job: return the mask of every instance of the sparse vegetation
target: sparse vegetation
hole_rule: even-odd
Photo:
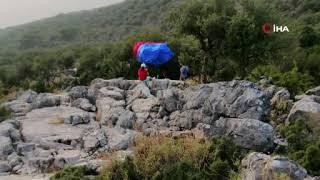
[[[294,160],[307,169],[310,174],[316,175],[320,175],[320,138],[314,134],[310,130],[304,119],[300,119],[288,126],[282,125],[279,129],[282,136],[286,138],[289,144],[287,152],[288,157]]]
[[[1,122],[9,118],[10,118],[11,114],[11,113],[8,109],[4,107],[0,107],[0,122]]]
[[[175,139],[164,137],[158,137],[154,138],[146,137],[142,137],[136,141],[134,152],[134,157],[128,157],[124,162],[113,161],[110,166],[104,169],[99,179],[181,179],[228,179],[232,176],[236,178],[235,174],[238,170],[240,159],[245,155],[245,151],[233,144],[229,139],[224,137],[214,138],[208,143],[204,142],[204,141],[191,138]]]
[[[76,167],[67,167],[63,169],[50,178],[50,180],[89,180],[90,178],[85,176],[92,175],[96,175],[96,174],[91,172],[84,166],[78,166]]]

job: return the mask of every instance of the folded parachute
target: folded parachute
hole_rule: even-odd
[[[140,63],[144,63],[146,64],[158,66],[162,64],[164,64],[170,61],[174,56],[174,54],[169,47],[167,43],[144,42],[143,42],[139,42],[135,44],[134,49],[134,54]]]

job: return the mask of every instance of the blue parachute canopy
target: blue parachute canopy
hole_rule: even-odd
[[[148,43],[141,45],[139,48],[137,57],[139,62],[142,63],[158,66],[166,63],[170,61],[174,56],[174,54],[168,46],[168,44],[166,43]]]

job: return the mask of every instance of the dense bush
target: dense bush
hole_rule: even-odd
[[[278,128],[282,136],[286,138],[289,144],[287,154],[291,159],[296,161],[308,170],[308,172],[314,175],[320,175],[320,139],[317,135],[312,133],[310,129],[303,119],[299,119],[294,123],[288,126],[283,125]]]
[[[79,166],[77,167],[67,167],[63,169],[50,178],[50,180],[88,180],[91,179],[85,176],[89,175],[96,175],[96,174],[90,171],[84,166]]]
[[[4,107],[0,107],[0,122],[1,122],[9,118],[10,118],[11,114],[11,113],[8,109]]]
[[[136,146],[134,150],[134,157],[130,158],[128,157],[124,162],[115,161],[102,172],[100,179],[169,179],[181,180],[186,179],[229,179],[236,172],[238,172],[239,162],[245,153],[245,152],[231,142],[230,139],[223,137],[219,137],[213,138],[211,142],[207,143],[203,141],[189,138],[183,139],[175,139],[163,137],[150,138],[146,137],[142,137],[136,141]]]
[[[315,85],[313,77],[306,73],[299,72],[297,67],[294,67],[289,71],[284,72],[280,71],[278,67],[271,65],[266,65],[264,66],[259,66],[254,69],[247,77],[248,80],[256,82],[260,80],[262,76],[263,77],[271,77],[272,79],[272,83],[278,86],[285,87],[288,89],[293,97],[296,95],[303,93]]]

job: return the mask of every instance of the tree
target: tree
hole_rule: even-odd
[[[224,54],[224,49],[226,41],[226,33],[228,25],[228,22],[232,16],[236,14],[236,12],[234,8],[234,4],[230,1],[220,0],[192,0],[191,2],[187,2],[177,10],[174,11],[169,18],[169,26],[173,27],[176,31],[176,33],[180,33],[186,35],[192,35],[199,41],[201,49],[203,52],[203,57],[200,64],[201,70],[201,81],[206,83],[207,79],[208,71],[214,71],[217,69],[215,68],[208,70],[208,64],[210,60],[212,64],[216,64],[218,58]]]
[[[42,43],[41,41],[41,37],[38,34],[38,32],[30,32],[32,33],[28,33],[24,35],[23,36],[19,41],[20,49],[24,49],[40,47]]]
[[[320,40],[320,36],[316,33],[314,29],[308,26],[307,26],[305,27],[304,27],[300,35],[299,41],[300,43],[300,47],[304,48],[308,48],[313,46],[317,44],[320,44],[319,41]]]

